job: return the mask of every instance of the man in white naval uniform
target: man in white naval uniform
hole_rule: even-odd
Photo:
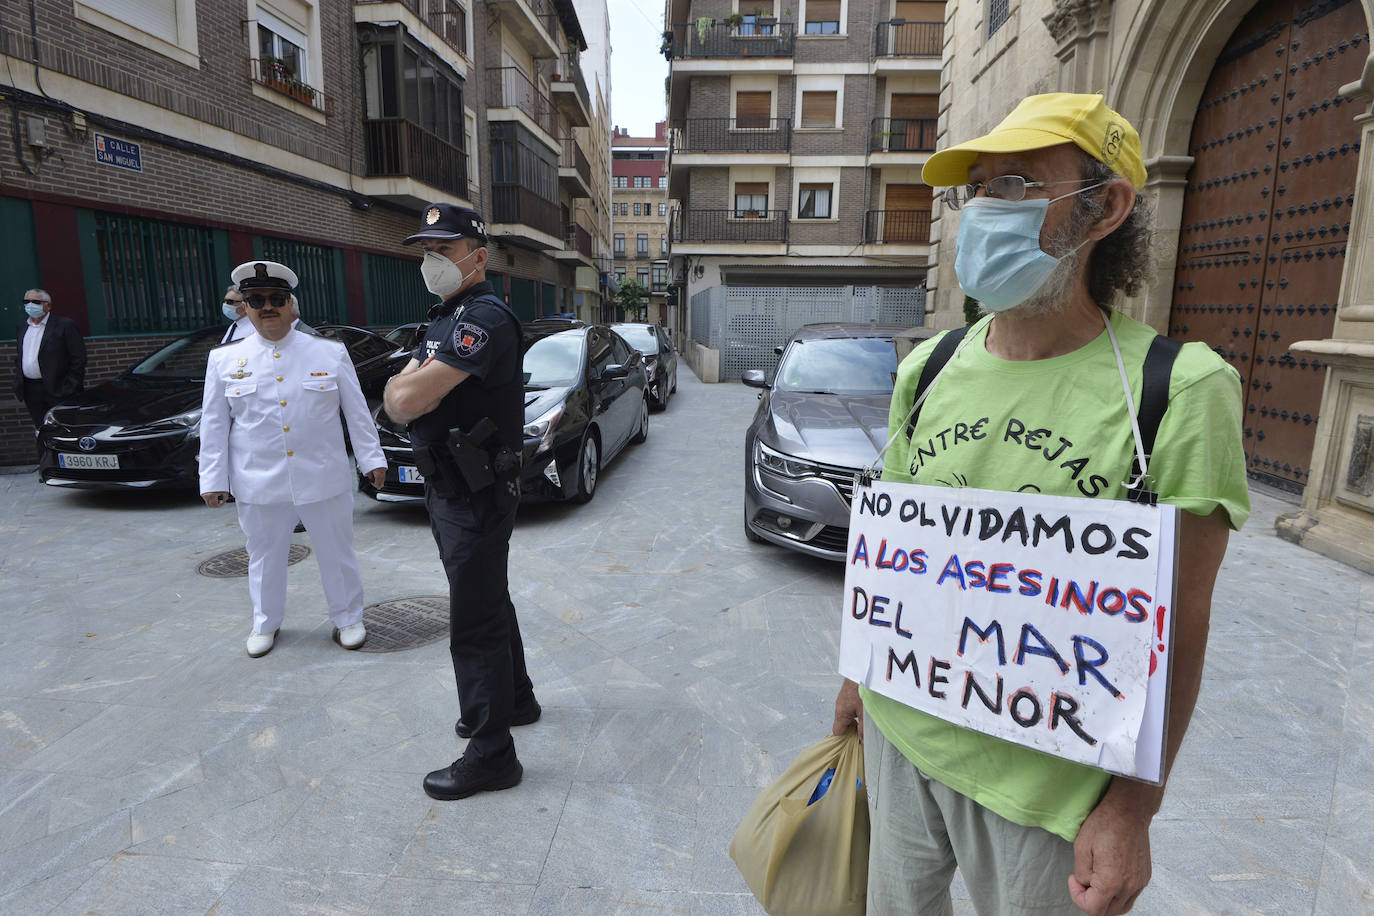
[[[235,268],[232,275],[244,297],[256,334],[210,351],[204,391],[199,464],[200,491],[208,507],[217,508],[233,493],[249,556],[249,586],[253,607],[253,628],[246,647],[251,658],[269,653],[285,613],[287,559],[292,529],[299,517],[309,528],[337,643],[354,650],[367,638],[363,621],[363,590],[352,542],[353,493],[357,486],[344,443],[341,409],[359,468],[379,490],[384,483],[386,462],[353,366],[343,344],[295,328],[290,292],[298,281],[293,271],[277,262],[252,261]]]

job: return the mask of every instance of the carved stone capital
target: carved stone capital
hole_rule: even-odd
[[[1054,10],[1042,20],[1057,42],[1062,44],[1079,34],[1090,31],[1098,21],[1099,16],[1110,4],[1111,0],[1054,0]]]

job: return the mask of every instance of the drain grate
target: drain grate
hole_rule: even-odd
[[[247,577],[249,569],[249,558],[245,548],[238,548],[214,556],[199,564],[196,571],[203,576],[215,578]],[[295,565],[309,556],[312,548],[301,544],[291,544],[288,556],[288,565]]]
[[[379,653],[396,651],[420,647],[447,637],[449,632],[449,600],[447,596],[419,596],[391,600],[366,607],[364,611],[364,621],[367,631],[367,640],[358,651]]]

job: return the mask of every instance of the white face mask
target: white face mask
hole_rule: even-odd
[[[227,319],[232,322],[237,320],[239,316],[236,307],[230,305],[226,303],[222,303],[222,312]]]
[[[481,250],[480,248],[472,251],[456,262],[434,251],[426,252],[420,268],[427,290],[445,300],[456,294],[478,269],[464,274],[457,266]]]
[[[24,306],[24,310],[29,317],[36,320],[41,318],[44,314],[44,309],[42,305],[27,303]]]

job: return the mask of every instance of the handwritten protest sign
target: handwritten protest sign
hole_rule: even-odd
[[[877,692],[949,722],[1090,766],[1156,783],[1160,782],[1168,669],[1171,650],[1177,509],[1126,502],[879,482],[855,489],[849,532],[839,673]]]

